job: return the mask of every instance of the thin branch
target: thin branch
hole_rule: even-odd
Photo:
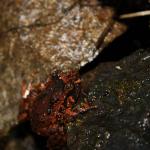
[[[142,11],[136,12],[125,14],[120,15],[120,19],[125,19],[138,17],[149,16],[150,16],[150,10],[145,10],[147,11]]]

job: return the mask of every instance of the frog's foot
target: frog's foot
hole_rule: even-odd
[[[68,115],[73,117],[78,115],[78,112],[74,111],[71,110],[71,108],[67,108],[65,112],[67,116]]]
[[[86,112],[92,109],[96,109],[98,107],[96,106],[91,106],[88,102],[84,102],[84,104],[83,102],[78,110],[80,112],[77,114]]]
[[[88,110],[95,109],[98,107],[96,106],[90,106],[88,102],[83,102],[85,103],[82,103],[80,107],[75,109],[75,110],[70,109],[72,108],[67,108],[65,113],[70,116],[74,117],[81,113],[87,112]]]

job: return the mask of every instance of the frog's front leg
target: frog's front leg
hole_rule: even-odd
[[[74,117],[81,113],[85,112],[91,109],[96,108],[96,106],[92,106],[88,103],[90,102],[85,101],[87,102],[83,102],[79,105],[76,105],[74,108],[75,102],[75,101],[73,97],[74,96],[69,96],[67,100],[67,107],[65,111],[65,114],[70,116],[71,118],[71,116]]]

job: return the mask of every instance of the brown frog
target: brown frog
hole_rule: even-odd
[[[31,122],[31,126],[34,132],[35,132],[39,135],[48,137],[48,140],[47,145],[49,149],[53,149],[65,146],[67,143],[66,124],[70,122],[73,118],[79,114],[79,113],[84,112],[92,108],[88,101],[85,101],[85,95],[84,95],[82,90],[81,89],[81,81],[78,74],[74,71],[71,71],[67,73],[57,72],[53,73],[45,82],[37,84],[38,85],[31,85],[31,83],[27,89],[26,89],[24,84],[23,87],[23,96],[20,107],[19,120],[20,121],[24,121],[28,120]],[[84,102],[80,102],[83,98],[84,96]]]

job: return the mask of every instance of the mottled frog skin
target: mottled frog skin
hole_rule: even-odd
[[[87,100],[86,102],[85,99],[85,95],[84,95],[82,90],[81,89],[81,81],[78,74],[74,71],[71,71],[67,73],[57,72],[53,73],[45,82],[37,84],[38,85],[32,85],[30,84],[27,89],[24,83],[23,88],[23,93],[22,100],[20,106],[19,121],[24,121],[28,120],[31,122],[31,126],[34,132],[35,132],[39,135],[48,137],[48,140],[47,145],[49,149],[53,149],[65,146],[67,143],[67,141],[66,124],[70,122],[72,118],[76,117],[79,113],[87,111],[87,110],[92,108]],[[82,98],[83,99],[85,100],[81,102]]]

